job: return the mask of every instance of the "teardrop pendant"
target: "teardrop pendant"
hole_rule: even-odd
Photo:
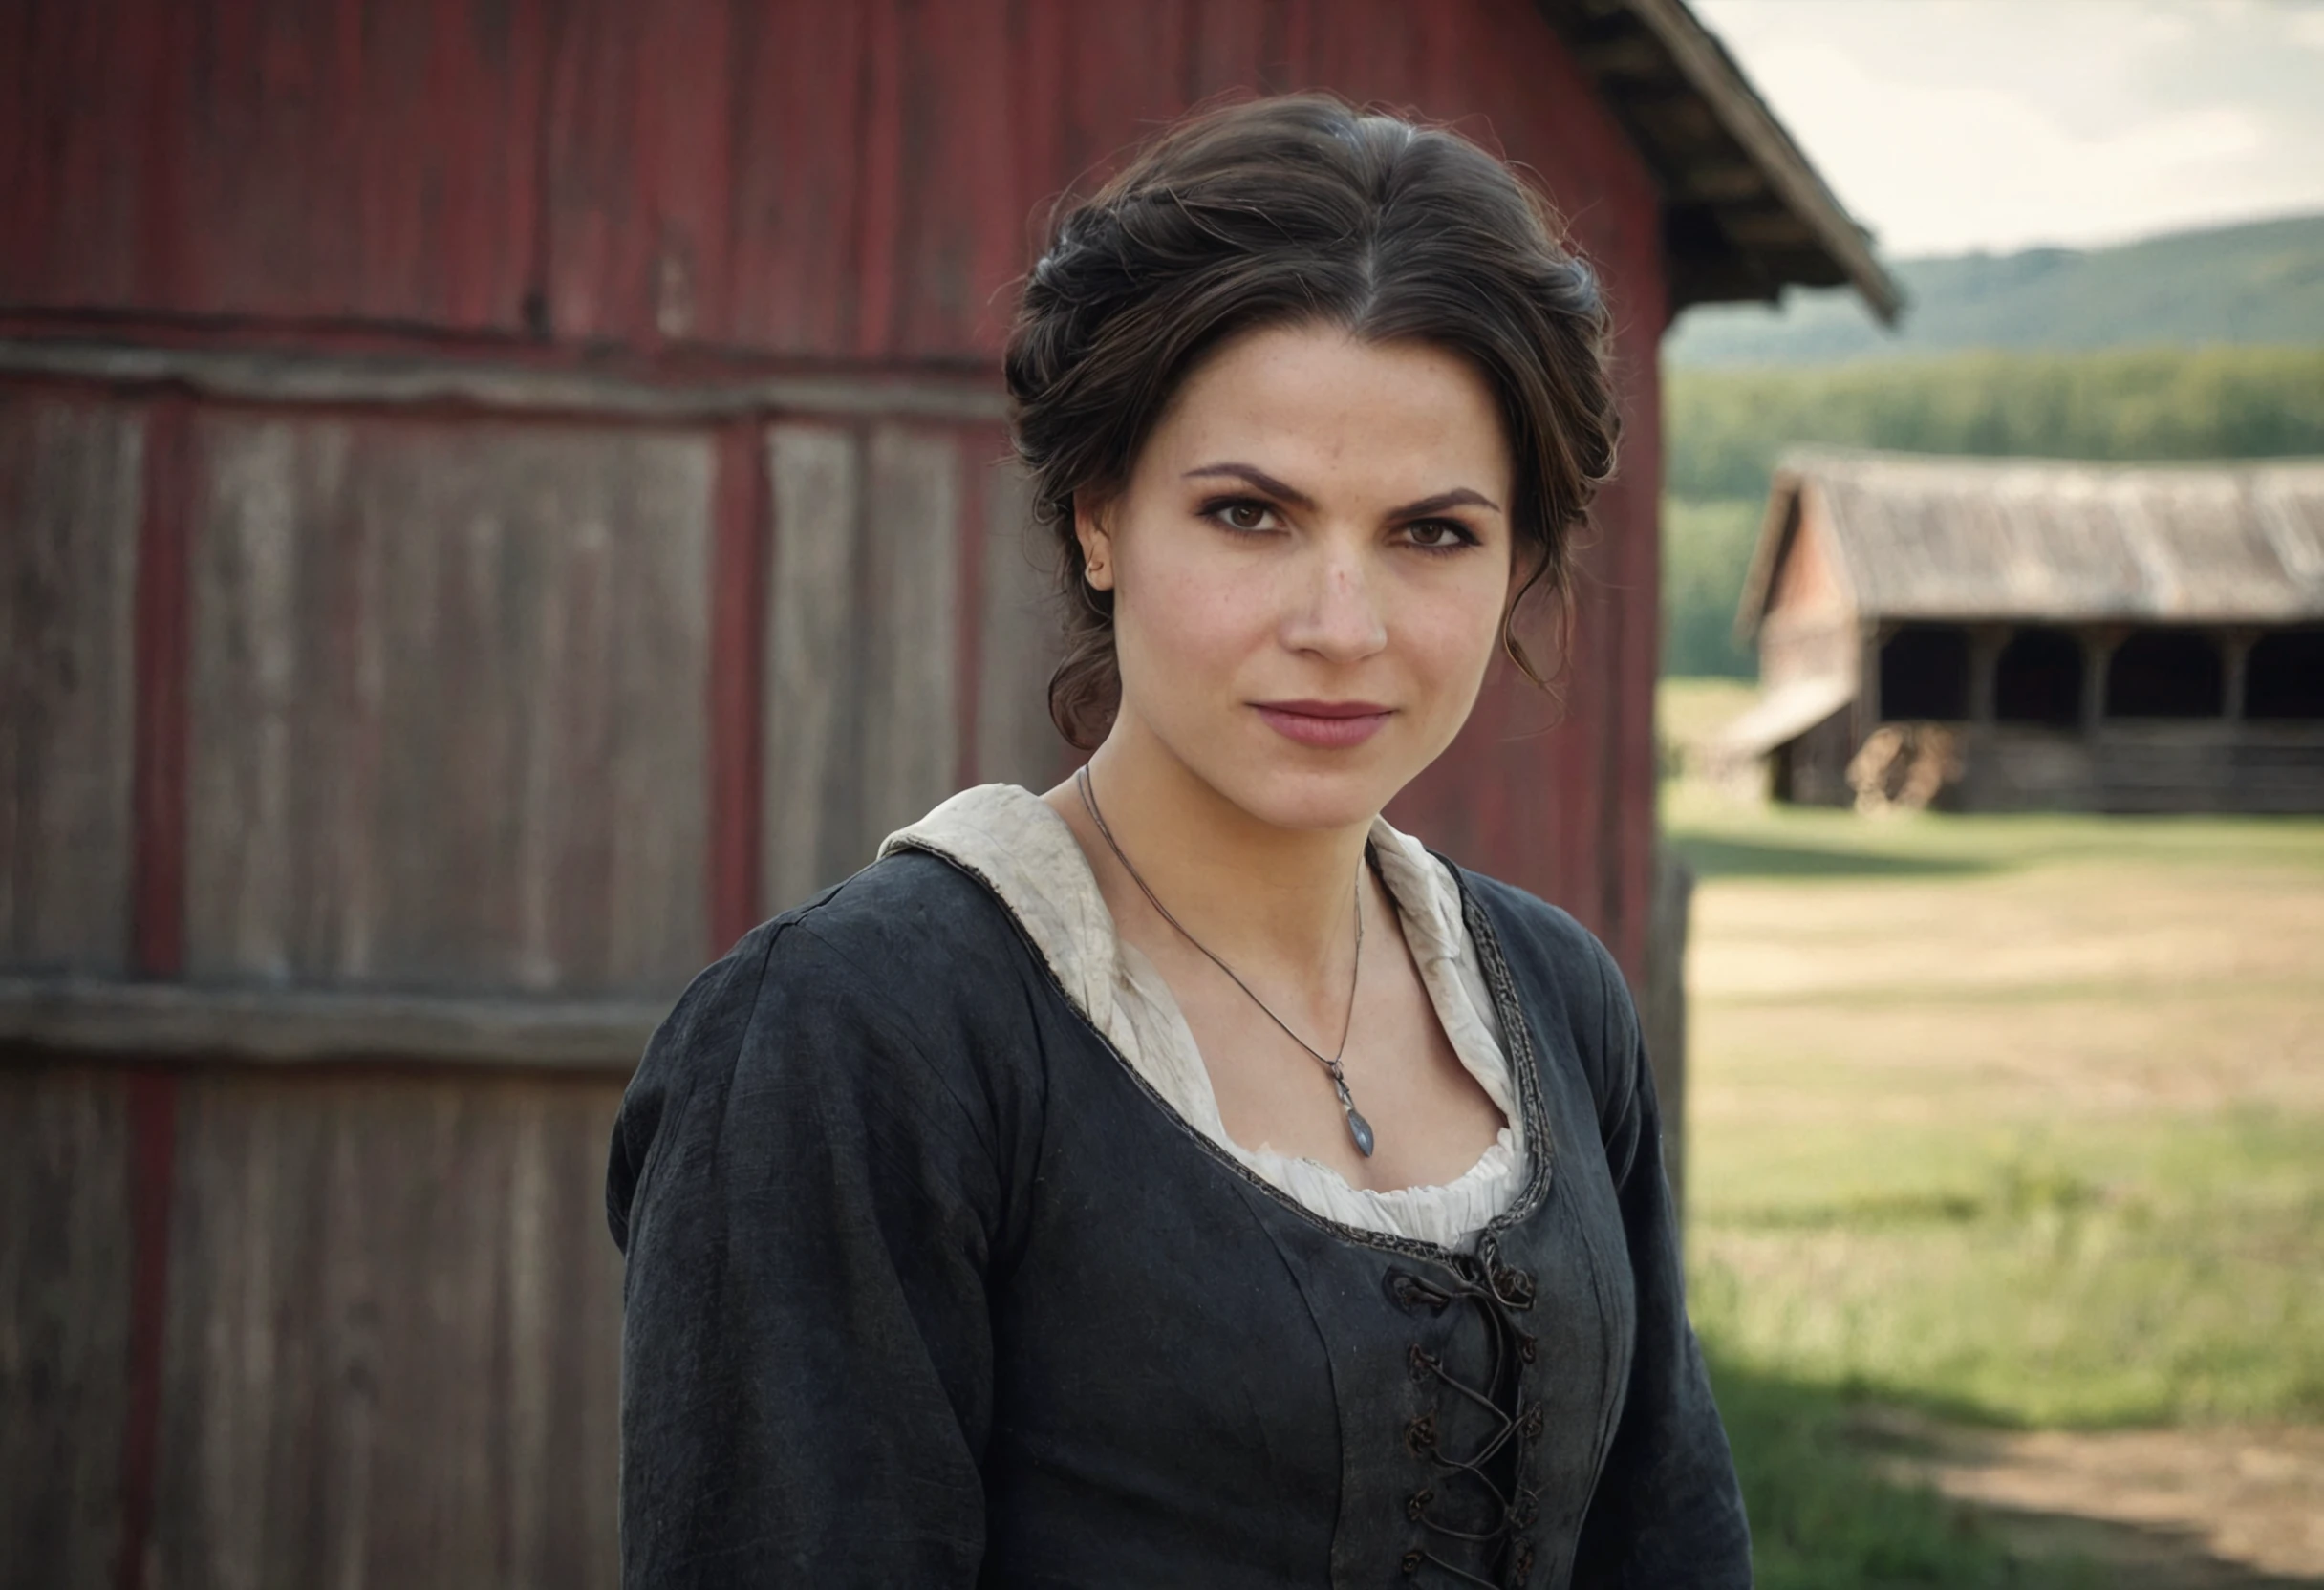
[[[1372,1128],[1355,1106],[1342,1069],[1336,1061],[1327,1063],[1338,1100],[1343,1108],[1351,1136],[1360,1152],[1368,1159],[1373,1153],[1375,1140]]]

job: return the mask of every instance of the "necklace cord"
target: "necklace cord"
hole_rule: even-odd
[[[1372,1151],[1372,1130],[1356,1108],[1344,1071],[1343,1057],[1352,1035],[1353,1013],[1361,977],[1361,956],[1365,934],[1361,874],[1356,881],[1354,895],[1355,935],[1353,966],[1342,1038],[1337,1051],[1328,1058],[1295,1031],[1222,959],[1187,930],[1162,903],[1119,845],[1096,800],[1091,777],[1087,763],[1076,770],[1076,790],[1104,841],[1152,908],[1178,935],[1220,970],[1275,1025],[1327,1070],[1358,1148],[1368,1158]]]

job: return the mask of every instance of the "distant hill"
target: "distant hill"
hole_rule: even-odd
[[[1754,305],[1699,307],[1686,312],[1663,348],[1670,368],[1825,364],[1983,349],[2021,351],[2234,344],[2324,347],[2324,215],[2168,234],[2126,245],[2084,250],[2055,248],[1900,261],[1891,266],[1909,301],[1897,331],[1879,327],[1849,290],[1794,290],[1779,309]]]

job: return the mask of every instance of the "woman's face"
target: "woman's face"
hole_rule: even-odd
[[[1468,716],[1496,646],[1511,588],[1513,462],[1496,404],[1483,376],[1464,358],[1426,343],[1360,341],[1335,326],[1302,326],[1255,331],[1223,346],[1186,379],[1140,454],[1123,492],[1076,520],[1094,586],[1112,591],[1122,701],[1111,741],[1147,741],[1254,818],[1287,828],[1339,827],[1366,821],[1446,747]]]

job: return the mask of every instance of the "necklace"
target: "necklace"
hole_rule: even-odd
[[[1077,792],[1103,839],[1156,913],[1175,931],[1231,979],[1280,1030],[1320,1064],[1329,1075],[1354,1144],[1366,1158],[1372,1156],[1375,1142],[1373,1130],[1355,1105],[1342,1066],[1343,1056],[1352,1031],[1353,1010],[1360,978],[1364,926],[1360,876],[1355,896],[1355,952],[1345,1021],[1340,1049],[1328,1058],[1309,1043],[1278,1016],[1231,967],[1200,942],[1165,908],[1117,843],[1097,804],[1087,763],[1076,772]]]

